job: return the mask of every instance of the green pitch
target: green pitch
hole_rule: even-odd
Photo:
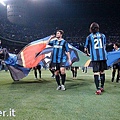
[[[106,71],[106,77],[105,92],[101,95],[95,95],[95,86],[93,82],[93,78],[92,71],[93,70],[89,69],[87,74],[81,72],[81,70],[78,71],[78,79],[76,80],[72,80],[72,78],[71,71],[67,71],[66,89],[68,90],[64,91],[57,91],[56,88],[57,86],[54,78],[51,78],[51,73],[47,70],[42,70],[42,80],[35,80],[34,78],[33,71],[24,79],[18,82],[13,82],[8,72],[1,71],[0,74],[0,120],[120,120],[120,83],[111,83],[111,70]]]

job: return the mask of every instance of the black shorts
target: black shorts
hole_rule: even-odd
[[[93,71],[94,72],[104,72],[102,71],[107,70],[107,65],[106,60],[101,60],[103,61],[92,61]]]
[[[66,67],[64,63],[51,63],[51,65],[52,69],[56,70],[60,70],[61,67]]]
[[[49,68],[52,68],[52,63],[50,61]]]
[[[41,65],[37,65],[37,69],[41,70],[39,69],[41,69]]]
[[[73,67],[72,65],[71,70],[75,70],[74,69],[76,70],[80,68],[78,67]]]
[[[35,69],[41,70],[41,65],[37,65],[37,66],[32,69]]]

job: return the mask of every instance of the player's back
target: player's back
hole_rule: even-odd
[[[92,32],[88,37],[88,39],[90,47],[90,52],[92,60],[93,61],[106,60],[106,52],[105,48],[106,44],[106,38],[104,34],[98,32],[93,34]]]

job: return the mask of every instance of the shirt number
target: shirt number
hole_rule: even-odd
[[[94,48],[96,49],[103,48],[102,41],[101,39],[94,39]]]

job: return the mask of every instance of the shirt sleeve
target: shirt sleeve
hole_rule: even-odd
[[[104,34],[104,43],[106,47],[106,36]]]
[[[53,40],[49,42],[48,45],[53,46],[54,41]]]
[[[86,40],[84,47],[87,48],[88,48],[89,42],[89,37],[87,37]]]
[[[65,51],[68,52],[69,52],[68,42],[65,42]]]
[[[102,35],[103,41],[103,46],[106,50],[106,37],[103,33]]]

